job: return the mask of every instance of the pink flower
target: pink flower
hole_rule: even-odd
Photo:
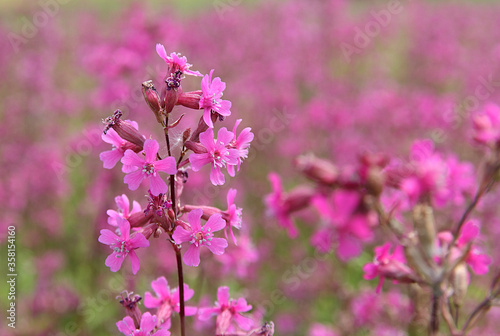
[[[223,286],[218,288],[217,297],[218,300],[213,308],[199,308],[199,320],[209,320],[213,315],[217,315],[216,328],[216,334],[221,335],[225,334],[230,329],[232,321],[236,322],[239,327],[244,330],[249,330],[253,325],[253,320],[247,317],[242,316],[240,313],[248,311],[252,309],[252,306],[247,304],[246,300],[244,298],[240,298],[237,300],[230,300],[229,291],[229,287]]]
[[[309,205],[311,199],[314,194],[314,190],[312,189],[302,187],[298,187],[291,191],[287,194],[283,192],[280,175],[271,172],[268,177],[272,187],[272,192],[265,197],[265,203],[267,207],[268,216],[269,215],[276,218],[279,225],[287,229],[290,238],[296,238],[298,235],[298,231],[290,218],[290,214],[305,208]]]
[[[138,146],[128,141],[123,139],[119,136],[115,130],[109,129],[106,134],[101,135],[102,140],[107,143],[112,144],[113,146],[112,150],[101,152],[99,156],[100,159],[103,163],[103,167],[107,169],[112,169],[116,164],[123,156],[126,150],[131,150],[135,152],[142,150]]]
[[[222,116],[228,116],[231,114],[230,110],[231,106],[231,102],[226,100],[222,100],[221,98],[225,89],[226,85],[218,76],[212,82],[212,75],[215,69],[212,69],[209,75],[204,76],[201,82],[202,95],[199,104],[199,108],[204,110],[203,118],[205,122],[210,128],[214,127],[213,123],[211,119],[211,112],[213,111],[217,113]]]
[[[168,56],[165,49],[163,45],[158,43],[156,47],[157,54],[169,65],[169,71],[174,74],[178,70],[187,75],[202,76],[201,72],[190,70],[189,69],[192,65],[192,64],[187,63],[187,59],[185,56],[181,56],[177,53],[172,53]]]
[[[118,330],[123,334],[129,336],[170,336],[170,332],[165,329],[161,329],[154,331],[156,327],[157,323],[157,317],[148,312],[142,314],[140,324],[140,328],[136,330],[133,319],[129,315],[122,320],[116,323]]]
[[[481,250],[476,244],[472,244],[471,248],[467,255],[465,260],[466,262],[476,274],[481,275],[488,273],[489,269],[489,265],[491,264],[492,260],[489,256],[481,252]],[[457,239],[456,246],[460,249],[466,248],[467,244],[472,242],[478,237],[479,233],[479,222],[471,220],[464,224],[461,230],[459,238]],[[459,251],[452,251],[453,255],[459,255]]]
[[[224,250],[228,245],[227,241],[223,238],[214,238],[213,232],[221,230],[226,226],[226,222],[222,218],[221,214],[215,214],[211,216],[203,227],[201,225],[201,218],[204,212],[200,209],[194,209],[186,216],[191,227],[187,230],[180,226],[177,226],[172,237],[177,245],[185,242],[189,242],[190,246],[183,256],[183,260],[186,265],[195,267],[199,265],[200,261],[200,246],[206,246],[214,255],[220,255],[224,253]]]
[[[332,328],[319,323],[314,323],[310,328],[308,334],[308,336],[337,336],[338,334]]]
[[[250,127],[243,129],[240,134],[236,138],[236,130],[239,124],[241,123],[242,119],[238,119],[235,124],[233,131],[234,137],[232,143],[231,141],[231,146],[238,150],[237,167],[238,172],[239,170],[243,159],[247,158],[250,145],[250,142],[254,139],[254,135],[251,131]],[[230,164],[227,168],[230,175],[233,176],[235,175],[234,168],[235,170],[235,166],[231,165]]]
[[[135,275],[140,267],[139,260],[135,252],[136,249],[149,246],[149,242],[141,233],[135,232],[130,236],[130,223],[126,220],[120,217],[116,217],[116,221],[120,232],[120,237],[108,229],[104,229],[100,231],[101,234],[98,240],[102,243],[108,245],[113,250],[112,254],[108,256],[104,264],[109,267],[112,272],[115,272],[119,270],[125,258],[126,258],[129,254],[132,266],[132,271]]]
[[[178,288],[171,290],[165,277],[160,277],[151,282],[151,286],[158,297],[153,297],[149,291],[145,293],[144,305],[148,308],[157,308],[158,325],[165,329],[169,329],[171,325],[171,321],[170,319],[173,311],[180,312],[180,301]],[[184,283],[184,300],[187,301],[192,298],[194,294],[194,290],[190,289],[188,285]],[[197,311],[196,307],[185,306],[185,315],[190,316],[195,315]]]
[[[323,252],[327,252],[331,247],[334,241],[338,242],[337,250],[339,256],[343,261],[357,256],[361,253],[362,247],[361,242],[370,242],[373,238],[372,228],[377,222],[377,217],[375,213],[363,210],[362,201],[362,197],[359,192],[338,190],[332,193],[331,197],[317,196],[313,198],[312,203],[326,222],[326,227],[321,229],[314,234],[312,242]]]
[[[109,216],[108,220],[108,224],[113,226],[117,226],[117,222],[116,218],[119,217],[128,220],[130,216],[135,213],[141,212],[141,206],[137,201],[133,201],[133,206],[130,212],[130,203],[128,198],[124,193],[120,196],[115,197],[115,201],[119,211],[116,211],[111,209],[107,210],[107,215]]]
[[[231,274],[243,279],[248,277],[251,270],[250,267],[258,261],[259,257],[258,249],[253,245],[249,236],[245,234],[239,237],[239,241],[237,246],[232,246],[222,255],[216,257],[216,259],[220,261],[223,266],[222,272],[225,274]]]
[[[489,146],[497,146],[500,140],[500,108],[497,104],[490,103],[486,104],[481,112],[473,115],[472,120],[474,133],[473,138],[476,143]]]
[[[235,198],[238,190],[230,188],[227,195],[227,199],[228,209],[222,213],[224,220],[226,220],[225,235],[227,240],[228,234],[228,230],[234,243],[237,244],[236,239],[231,228],[234,227],[237,229],[241,229],[242,223],[242,208],[238,208],[234,203]]]
[[[407,266],[402,246],[397,246],[392,254],[390,254],[391,244],[387,243],[383,245],[375,248],[375,255],[373,263],[368,263],[363,267],[364,275],[364,279],[369,280],[373,279],[378,276],[379,278],[379,283],[376,290],[378,294],[380,291],[385,277],[402,282],[409,283],[414,282],[417,280],[412,270]]]
[[[149,139],[144,142],[144,148],[145,158],[142,157],[130,150],[126,151],[124,156],[121,161],[125,165],[134,167],[134,170],[125,176],[124,182],[128,184],[130,190],[136,190],[144,179],[149,179],[151,193],[155,196],[168,191],[168,187],[164,181],[157,172],[161,171],[171,175],[175,174],[177,171],[175,158],[171,157],[167,157],[161,160],[156,161],[156,156],[160,145],[154,140]]]
[[[239,152],[235,149],[229,149],[226,147],[233,138],[233,133],[228,131],[225,127],[219,130],[215,141],[213,128],[211,128],[200,134],[199,138],[201,144],[206,152],[204,153],[194,153],[189,156],[189,160],[193,171],[199,171],[205,164],[211,164],[212,168],[211,170],[210,179],[213,185],[223,185],[225,182],[225,177],[221,170],[222,167],[226,167],[228,165],[234,165],[238,164]],[[234,168],[233,173],[229,175],[234,176]]]

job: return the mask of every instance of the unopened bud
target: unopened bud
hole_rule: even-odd
[[[431,260],[434,256],[436,251],[435,250],[436,232],[434,219],[433,210],[430,206],[421,204],[417,204],[413,209],[413,223],[419,239],[419,241],[425,252],[428,259]]]
[[[199,142],[199,136],[200,134],[208,129],[208,125],[205,122],[203,118],[203,116],[201,116],[199,120],[198,126],[192,134],[190,140],[194,142]],[[214,123],[213,117],[212,120]]]
[[[105,135],[110,128],[113,128],[121,138],[130,142],[141,148],[144,146],[145,138],[131,123],[127,121],[121,120],[122,113],[119,109],[114,112],[113,116],[107,118],[103,121],[106,126],[104,130]]]
[[[309,178],[319,183],[323,184],[330,185],[334,184],[337,180],[339,174],[337,167],[330,162],[329,161],[317,158],[312,155],[305,155],[295,158],[295,164],[300,171]]]
[[[183,228],[188,231],[192,230],[191,229],[191,226],[186,222],[182,220],[176,220],[174,223],[175,227],[179,226]]]
[[[462,262],[455,267],[451,276],[451,281],[453,289],[453,295],[452,295],[455,306],[459,307],[463,305],[466,296],[469,283],[469,275],[466,264]]]
[[[160,97],[151,79],[142,83],[142,92],[145,99],[148,105],[153,112],[158,122],[158,123],[162,124],[163,122],[161,111]]]
[[[130,224],[131,227],[142,227],[149,223],[149,221],[153,218],[153,214],[151,213],[146,213],[142,211],[141,211],[133,213],[129,216],[128,220]]]
[[[190,141],[186,141],[185,143],[185,147],[190,150],[197,154],[207,153],[207,149],[204,146],[197,142]]]
[[[291,212],[298,211],[305,208],[309,205],[312,198],[315,194],[315,190],[309,187],[303,186],[298,186],[287,194],[284,200],[285,206]]]
[[[183,138],[183,144],[186,143],[186,142],[189,138],[191,134],[191,130],[192,129],[188,128],[183,132],[182,140]]]
[[[194,91],[183,93],[181,93],[178,98],[177,104],[180,105],[184,106],[189,108],[198,110],[202,93],[201,89],[196,91]]]

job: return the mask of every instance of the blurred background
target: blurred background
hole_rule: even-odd
[[[51,0],[35,2],[4,0],[0,2],[0,76],[1,136],[0,195],[3,210],[0,219],[0,242],[5,259],[7,226],[16,226],[17,260],[17,327],[14,333],[1,318],[0,335],[119,335],[115,323],[126,315],[115,299],[123,289],[144,295],[153,280],[163,275],[176,287],[175,256],[166,242],[159,238],[141,255],[141,271],[133,278],[129,265],[114,274],[103,263],[110,250],[97,241],[101,229],[107,227],[107,209],[117,209],[113,198],[124,193],[145,207],[145,190],[129,191],[118,166],[111,170],[104,169],[98,155],[110,147],[101,140],[102,120],[119,107],[128,119],[136,120],[142,133],[161,139],[162,132],[141,95],[141,82],[151,79],[159,86],[167,68],[155,51],[156,42],[164,44],[168,52],[181,52],[200,73],[214,72],[228,85],[223,97],[232,102],[232,115],[222,124],[231,129],[238,118],[256,134],[249,157],[236,177],[217,189],[208,182],[208,169],[188,177],[184,202],[225,207],[228,188],[238,189],[236,204],[244,209],[239,246],[230,248],[222,259],[207,255],[199,268],[187,268],[187,282],[195,291],[194,304],[211,305],[218,286],[229,285],[234,297],[244,296],[254,308],[253,314],[276,323],[276,335],[406,335],[412,312],[405,290],[391,285],[380,295],[374,295],[374,282],[363,280],[362,266],[374,257],[369,242],[361,255],[342,262],[333,252],[318,256],[310,241],[319,216],[311,211],[299,214],[299,238],[293,240],[266,213],[262,198],[271,191],[267,176],[273,170],[282,176],[286,191],[304,181],[291,164],[297,155],[311,153],[343,165],[355,164],[360,153],[378,150],[397,157],[407,157],[410,144],[416,139],[431,138],[438,149],[478,165],[482,154],[469,144],[469,115],[488,101],[500,102],[500,4],[496,1],[389,1],[303,0],[259,1],[226,0],[104,1]],[[485,245],[495,261],[500,251],[493,243],[500,234],[495,192],[480,211],[485,220]],[[493,309],[478,329],[485,335],[497,335],[500,331],[495,321],[499,314]],[[174,137],[198,120],[200,113],[178,107],[175,114],[187,113]],[[189,329],[209,336],[211,327],[188,318]],[[8,283],[0,281],[0,310],[7,310]],[[486,287],[479,285],[470,289],[469,299],[475,302],[484,297]],[[199,89],[199,79],[187,77],[183,82],[184,91]],[[1,261],[2,274],[8,274],[5,261]],[[174,318],[173,331],[179,326]]]

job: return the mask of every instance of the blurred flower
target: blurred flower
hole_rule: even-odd
[[[123,334],[129,336],[170,336],[170,332],[168,330],[162,329],[155,331],[157,320],[156,316],[152,315],[148,312],[147,312],[142,315],[140,324],[140,328],[135,328],[134,322],[132,318],[128,316],[122,320],[116,323],[118,330]]]

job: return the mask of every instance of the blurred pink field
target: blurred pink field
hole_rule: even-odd
[[[500,165],[500,5],[494,2],[397,0],[386,1],[300,0],[251,2],[220,0],[182,11],[170,3],[108,5],[52,0],[1,11],[0,70],[2,156],[0,197],[5,205],[0,221],[1,269],[8,281],[0,282],[1,335],[181,335],[180,315],[185,315],[186,335],[273,335],[297,335],[320,336],[355,335],[499,335],[500,255],[499,171]],[[109,131],[103,137],[104,121],[118,109],[123,112],[120,121],[107,119]],[[181,254],[183,263],[183,294],[177,289]],[[140,85],[151,79],[158,92]],[[115,297],[132,300],[128,310]],[[161,123],[171,124],[184,114],[181,120],[165,131]]]

